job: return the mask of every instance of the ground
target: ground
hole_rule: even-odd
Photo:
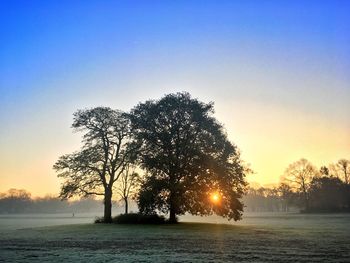
[[[216,218],[211,219],[214,223],[191,223],[187,222],[176,225],[165,225],[151,226],[84,224],[18,228],[12,226],[5,228],[5,223],[13,222],[17,219],[5,218],[0,218],[0,262],[233,262],[272,262],[350,262],[350,215],[309,215],[287,214],[266,214],[249,216],[239,223],[224,224]]]

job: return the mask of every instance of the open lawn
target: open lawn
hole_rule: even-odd
[[[177,225],[118,225],[82,224],[24,228],[4,227],[11,222],[17,221],[9,218],[0,217],[0,262],[148,262],[243,262],[262,261],[269,262],[273,261],[288,262],[350,262],[350,215],[332,215],[266,214],[247,216],[242,222],[230,224],[212,223],[181,223]]]

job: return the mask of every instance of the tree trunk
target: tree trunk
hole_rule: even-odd
[[[308,211],[309,209],[309,202],[307,194],[306,185],[305,181],[303,181],[302,184],[302,188],[304,197],[305,211]]]
[[[169,223],[177,223],[176,216],[176,209],[175,204],[174,195],[172,192],[170,195],[170,210]]]
[[[176,216],[176,211],[175,190],[173,189],[177,189],[175,187],[176,184],[175,183],[174,174],[170,175],[170,201],[169,199],[170,208],[169,223],[177,223]]]
[[[125,208],[125,214],[128,214],[128,198],[124,198]]]
[[[105,191],[104,204],[104,222],[107,223],[112,223],[112,217],[111,213],[112,207],[112,191],[110,189],[106,189]]]
[[[306,192],[304,192],[304,196],[305,206],[305,210],[308,211],[309,209],[309,202],[308,197]]]
[[[175,210],[173,206],[170,208],[170,212],[169,223],[177,223]]]

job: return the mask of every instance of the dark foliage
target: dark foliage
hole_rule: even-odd
[[[97,224],[105,223],[104,217],[95,217],[94,223]]]
[[[158,211],[170,214],[170,221],[175,220],[176,216],[187,212],[196,215],[208,215],[215,213],[229,219],[240,220],[244,206],[240,200],[245,190],[245,176],[248,170],[243,166],[237,147],[229,142],[221,124],[213,116],[214,111],[212,102],[207,104],[194,99],[187,93],[168,94],[158,101],[148,101],[137,106],[131,111],[131,119],[133,134],[141,146],[140,160],[143,168],[148,171],[148,175],[142,185],[138,200],[139,208],[142,213],[152,214]],[[210,194],[215,190],[221,197],[220,203],[214,206],[210,199]]]
[[[305,212],[350,212],[350,188],[348,184],[342,182],[340,179],[332,177],[321,177],[315,178],[311,182],[309,194],[310,198],[310,206],[308,210],[305,210]]]

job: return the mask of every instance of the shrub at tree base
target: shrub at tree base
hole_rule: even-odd
[[[165,217],[164,216],[160,216],[156,214],[147,215],[135,213],[132,213],[128,214],[122,214],[117,216],[113,218],[113,222],[119,224],[162,224],[166,223]]]
[[[130,213],[128,214],[121,214],[113,218],[113,223],[118,224],[163,224],[168,223],[165,218],[166,217],[155,214],[147,215],[136,213]],[[98,217],[95,219],[95,223],[105,223],[104,218],[102,217]]]
[[[104,217],[95,217],[94,223],[97,223],[95,224],[100,223],[105,223]]]

